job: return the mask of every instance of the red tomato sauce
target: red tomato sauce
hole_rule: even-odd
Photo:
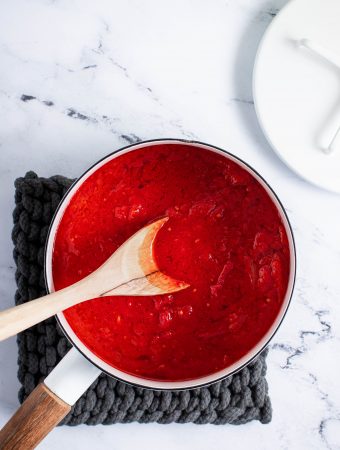
[[[170,218],[158,233],[155,245],[155,255],[161,270],[173,277],[191,284],[189,288],[175,294],[149,297],[108,297],[85,302],[65,311],[66,319],[81,341],[94,353],[109,364],[125,372],[149,379],[175,381],[192,379],[213,373],[229,366],[248,353],[268,331],[278,314],[286,292],[289,273],[289,248],[286,233],[278,211],[268,194],[255,178],[237,164],[221,154],[182,144],[153,145],[120,155],[98,169],[76,191],[62,218],[56,234],[53,257],[53,278],[56,289],[61,289],[81,279],[97,268],[129,237],[145,225],[165,215]]]

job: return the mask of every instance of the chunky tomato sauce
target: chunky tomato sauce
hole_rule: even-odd
[[[173,277],[191,284],[188,289],[174,294],[150,297],[109,297],[92,300],[68,309],[65,313],[67,321],[84,344],[101,359],[124,372],[156,380],[187,380],[210,374],[227,367],[249,352],[266,333],[277,316],[287,289],[289,270],[289,249],[286,233],[276,206],[261,185],[247,172],[225,156],[183,144],[151,145],[145,148],[120,155],[100,168],[87,179],[75,193],[63,216],[56,235],[53,257],[53,277],[56,290],[79,280],[101,265],[126,239],[143,226],[166,214],[170,219],[158,233],[154,253],[162,271]]]

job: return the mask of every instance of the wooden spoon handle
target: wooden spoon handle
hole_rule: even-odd
[[[0,341],[16,334],[21,331],[34,325],[81,301],[96,297],[86,289],[86,283],[78,283],[66,288],[42,297],[0,312]]]
[[[14,415],[0,431],[0,450],[27,450],[34,449],[42,440],[66,415],[72,407],[66,403],[54,394],[41,382],[34,390],[17,411]]]
[[[38,323],[55,314],[61,310],[60,304],[55,297],[57,293],[53,293],[35,300],[23,304],[0,312],[0,341],[16,334],[21,331],[30,327]]]

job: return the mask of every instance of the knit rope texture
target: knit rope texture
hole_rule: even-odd
[[[243,424],[252,420],[259,420],[263,423],[270,422],[272,413],[266,378],[266,350],[258,358],[236,374],[207,387],[176,392],[148,390],[132,386],[103,374],[99,377],[77,402],[61,424],[73,425],[84,424],[89,425],[123,423],[137,421],[141,423],[157,422],[163,424],[174,422],[181,423],[192,422],[198,424]],[[17,289],[14,302],[18,305],[46,294],[44,275],[44,250],[49,227],[54,213],[63,196],[73,181],[62,176],[55,176],[48,178],[40,178],[33,172],[29,172],[15,181],[15,200],[16,206],[13,214],[14,224],[12,236],[14,244],[14,258],[17,266],[16,275]],[[72,346],[68,341],[57,324],[55,318],[51,318],[19,334],[17,339],[19,351],[18,362],[18,377],[21,384],[19,399],[21,403],[50,372]]]

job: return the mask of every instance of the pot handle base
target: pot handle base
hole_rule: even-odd
[[[30,450],[35,448],[42,440],[66,415],[70,411],[72,406],[95,380],[100,375],[101,371],[89,361],[77,350],[73,347],[63,358],[42,383],[37,386],[27,398],[13,416],[0,431],[0,450]]]

